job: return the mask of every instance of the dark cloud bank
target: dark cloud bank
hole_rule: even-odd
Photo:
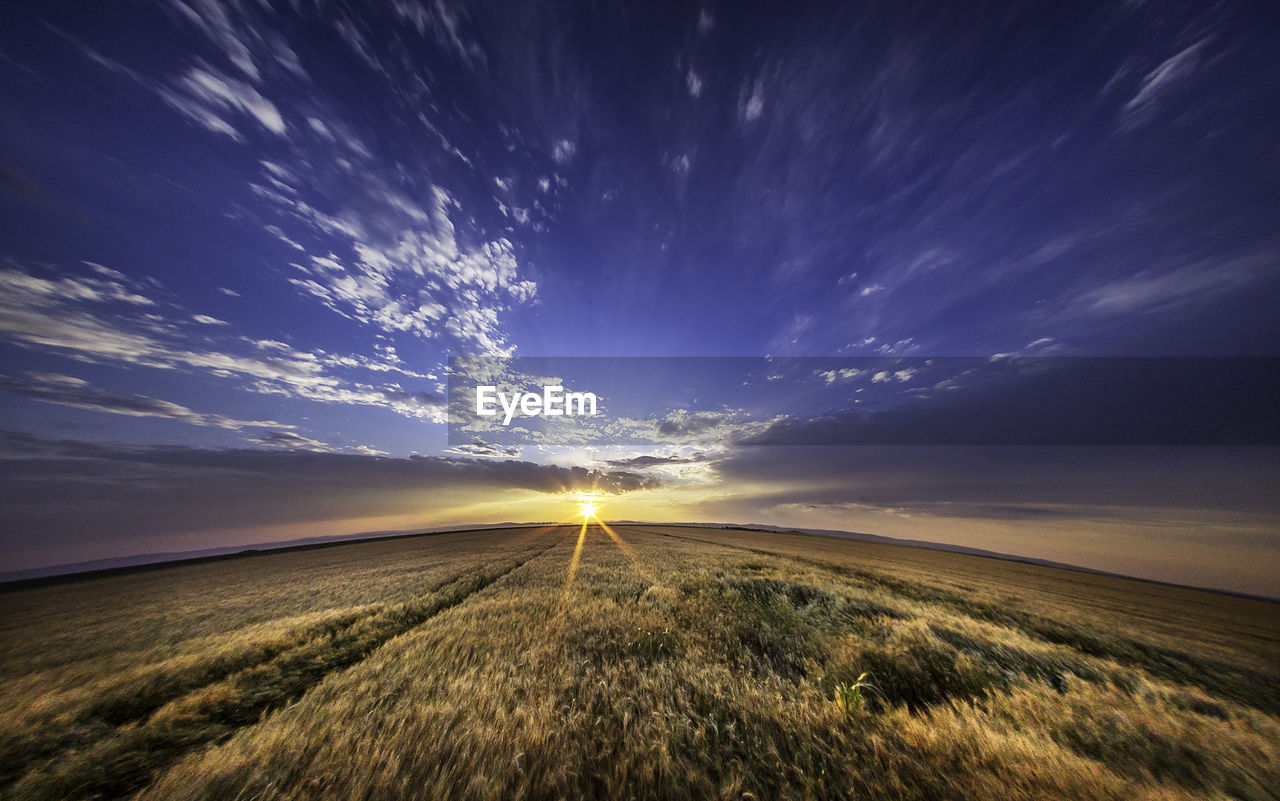
[[[23,562],[70,562],[79,559],[77,547],[89,542],[93,553],[138,551],[163,547],[166,538],[176,533],[414,513],[486,493],[497,495],[514,490],[553,493],[594,490],[611,494],[656,487],[657,480],[627,471],[606,472],[517,461],[451,456],[411,456],[402,458],[289,449],[213,449],[182,446],[132,446],[49,439],[8,431],[0,442],[0,505],[6,524],[0,548]]]

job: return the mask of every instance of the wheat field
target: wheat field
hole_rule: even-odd
[[[515,528],[366,541],[7,588],[0,625],[0,794],[10,799],[823,799],[1276,799],[1280,777],[1280,604],[978,557],[819,537],[730,529],[593,524]]]

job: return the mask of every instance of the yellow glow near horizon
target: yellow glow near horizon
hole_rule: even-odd
[[[588,500],[580,502],[580,513],[582,517],[589,519],[593,517],[598,507],[594,502]]]

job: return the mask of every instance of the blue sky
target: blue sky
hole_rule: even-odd
[[[483,506],[483,493],[510,495],[481,453],[450,450],[441,416],[445,362],[450,354],[546,356],[1275,356],[1280,244],[1280,80],[1275,67],[1276,18],[1260,3],[1097,3],[976,9],[932,3],[842,9],[755,4],[392,2],[372,4],[159,0],[118,8],[15,2],[0,13],[0,402],[9,439],[6,498],[26,498],[33,459],[59,478],[57,504],[111,517],[85,488],[163,474],[147,504],[169,509],[164,482],[207,482],[190,471],[237,454],[290,470],[331,458],[335,477],[430,463],[432,486],[467,502],[371,490],[344,508],[193,521],[156,511],[143,534],[86,538],[79,522],[15,503],[11,519],[52,533],[5,543],[20,565],[283,535],[274,526],[361,530],[393,494],[397,526],[519,518],[525,507]],[[697,475],[618,467],[641,452],[521,451],[529,493],[612,480],[621,493],[702,481],[704,492],[741,498],[737,521],[764,514],[733,464],[736,451],[696,441],[653,450],[661,458],[701,458]],[[722,402],[653,395],[651,417],[734,413]],[[1274,522],[1256,497],[1242,526],[1255,533]],[[192,455],[166,475],[154,463],[164,448]],[[1262,498],[1276,477],[1272,461],[1250,473]],[[876,525],[830,512],[823,526]],[[665,520],[711,515],[686,502]],[[1105,551],[1066,555],[1109,565]],[[90,480],[102,463],[131,468]]]

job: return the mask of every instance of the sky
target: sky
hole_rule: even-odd
[[[607,519],[752,523],[849,530],[966,545],[1166,580],[1280,596],[1280,442],[1273,421],[1280,319],[1280,71],[1273,53],[1280,25],[1266,3],[880,4],[730,4],[261,0],[141,0],[128,6],[13,1],[0,12],[0,554],[7,569],[377,530],[571,518],[578,492],[598,492]],[[451,356],[488,359],[506,383],[570,375],[583,363],[535,360],[584,358],[594,369],[566,380],[607,395],[603,418],[569,436],[447,425]],[[964,410],[980,384],[988,421],[1107,422],[1089,435],[999,437]],[[1116,396],[1168,425],[1144,439],[1133,414],[1111,417],[1092,402]],[[1040,364],[1053,379],[995,383],[982,365]],[[892,420],[887,438],[864,438],[868,414],[933,403]],[[1139,365],[1107,388],[1078,365]]]

